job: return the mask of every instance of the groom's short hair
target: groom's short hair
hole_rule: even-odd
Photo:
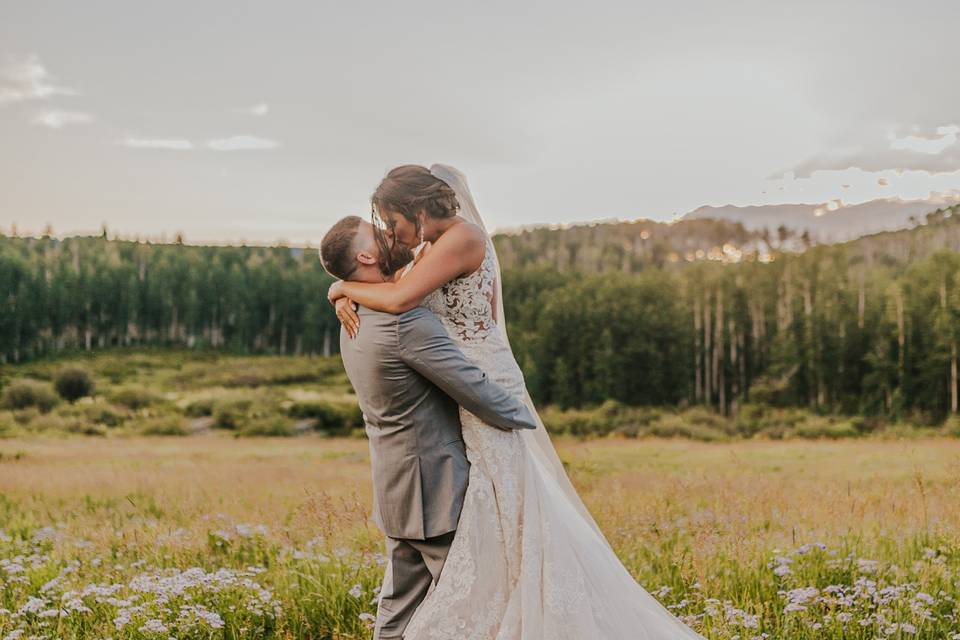
[[[356,252],[354,248],[354,243],[359,225],[363,220],[357,216],[348,216],[335,223],[325,235],[321,241],[320,254],[321,263],[326,271],[338,279],[345,280],[349,278],[357,268]]]

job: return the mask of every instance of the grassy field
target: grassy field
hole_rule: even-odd
[[[370,493],[367,443],[357,438],[232,438],[228,431],[209,430],[192,437],[35,437],[0,439],[0,638],[367,638],[382,569],[382,535],[368,520]],[[644,586],[709,638],[929,638],[960,638],[957,599],[960,595],[960,442],[952,439],[871,440],[704,443],[682,440],[608,438],[588,441],[565,439],[557,443],[575,483],[622,560]]]
[[[174,435],[188,436],[213,430],[229,431],[238,436],[294,436],[309,433],[344,436],[362,427],[362,418],[354,394],[338,358],[263,356],[240,356],[204,351],[149,349],[117,349],[0,368],[0,438],[79,434],[91,436]],[[62,397],[57,387],[61,375],[69,370],[80,374],[90,390],[71,403]]]
[[[170,435],[188,436],[212,430],[227,430],[238,436],[295,436],[313,433],[336,436],[362,435],[362,416],[338,357],[242,356],[207,351],[180,349],[127,349],[117,348],[10,366],[0,366],[0,438],[80,434],[93,436]],[[612,400],[598,406],[563,410],[551,406],[539,408],[543,421],[552,434],[582,437],[677,437],[710,442],[755,438],[779,440],[804,439],[839,439],[863,437],[900,438],[944,435],[960,438],[960,420],[955,416],[942,423],[928,424],[915,418],[889,422],[879,417],[820,415],[803,408],[743,403],[735,415],[722,416],[704,407],[628,407]],[[82,389],[75,399],[58,391],[65,378]]]

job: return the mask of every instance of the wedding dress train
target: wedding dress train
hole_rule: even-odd
[[[461,408],[463,436],[471,466],[467,490],[457,530],[439,581],[417,610],[404,635],[405,640],[636,640],[702,639],[645,591],[629,574],[572,491],[565,477],[537,449],[537,443],[522,433],[492,428]],[[486,255],[480,268],[471,275],[455,279],[430,294],[423,303],[438,316],[465,354],[498,383],[521,396],[526,396],[524,379],[494,312],[499,276],[493,245],[488,236]]]

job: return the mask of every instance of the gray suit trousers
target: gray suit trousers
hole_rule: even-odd
[[[388,560],[384,579],[381,589],[373,640],[400,640],[414,612],[423,600],[432,584],[437,582],[455,533],[451,531],[425,540],[402,539],[387,537],[387,554]]]

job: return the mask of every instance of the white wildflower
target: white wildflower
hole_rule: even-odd
[[[156,619],[150,619],[138,629],[142,633],[168,633],[170,628],[160,620]]]
[[[38,613],[46,607],[47,603],[45,598],[30,597],[26,603],[18,610],[18,615],[22,615],[26,613]]]

